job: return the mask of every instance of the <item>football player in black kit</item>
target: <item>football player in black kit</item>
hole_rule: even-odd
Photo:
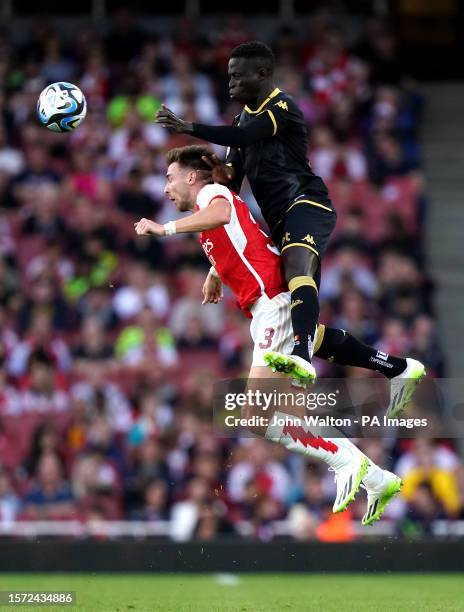
[[[245,174],[276,246],[280,249],[284,273],[291,295],[291,314],[295,345],[290,356],[270,350],[264,357],[269,366],[290,376],[301,383],[314,382],[316,375],[311,361],[316,338],[319,310],[318,291],[320,282],[321,260],[336,222],[336,215],[325,184],[313,171],[307,158],[308,142],[308,130],[302,113],[292,98],[276,87],[273,81],[274,57],[270,48],[262,42],[252,41],[240,45],[231,52],[228,68],[230,97],[244,105],[241,114],[235,118],[233,126],[211,126],[183,121],[164,106],[157,113],[156,122],[165,127],[220,145],[227,146],[226,165],[218,161],[212,177],[219,182],[225,182],[238,194]],[[352,365],[380,371],[392,380],[392,397],[388,412],[398,412],[402,410],[418,382],[425,373],[424,365],[412,359],[404,359],[381,353],[359,341],[346,331],[326,328],[324,338],[318,338],[318,356],[346,365]],[[395,405],[393,390],[395,386],[397,401],[401,406]]]

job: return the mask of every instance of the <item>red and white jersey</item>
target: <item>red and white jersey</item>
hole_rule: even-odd
[[[200,234],[200,242],[207,256],[223,282],[236,294],[240,309],[247,310],[264,293],[270,298],[287,290],[282,276],[279,252],[271,240],[254,219],[245,202],[236,194],[226,187],[217,183],[209,184],[202,188],[197,197],[197,208],[202,209],[219,197],[227,199],[231,206],[231,217],[229,223],[216,229],[205,231]]]

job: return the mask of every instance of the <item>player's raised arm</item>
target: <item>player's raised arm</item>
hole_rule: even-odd
[[[277,124],[272,110],[265,110],[250,121],[244,127],[240,126],[213,126],[196,123],[192,123],[184,121],[178,117],[169,109],[163,105],[156,115],[155,122],[166,128],[168,128],[180,133],[187,133],[193,136],[212,143],[224,146],[235,147],[246,146],[258,141],[268,138],[276,134],[277,128]]]
[[[209,230],[226,225],[230,221],[231,211],[231,206],[227,199],[223,197],[217,197],[212,201],[210,205],[194,213],[190,216],[176,221],[172,221],[163,225],[144,218],[134,224],[135,231],[139,235],[147,235],[152,234],[160,237],[180,233],[195,233]]]

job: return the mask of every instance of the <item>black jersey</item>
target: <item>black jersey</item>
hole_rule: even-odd
[[[229,146],[226,162],[234,167],[236,178],[234,182],[235,191],[239,189],[245,174],[247,177],[256,200],[271,231],[281,221],[289,207],[297,200],[319,205],[330,213],[332,208],[327,189],[321,178],[314,174],[307,158],[308,132],[305,120],[299,108],[290,96],[276,88],[255,111],[245,106],[242,112],[234,121],[234,127],[216,127],[193,124],[193,135],[218,144]]]

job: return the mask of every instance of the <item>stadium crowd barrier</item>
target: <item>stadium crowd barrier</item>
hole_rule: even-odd
[[[219,537],[209,542],[201,541],[176,542],[169,538],[170,522],[107,522],[82,524],[76,521],[50,522],[30,522],[24,521],[0,527],[0,572],[21,572],[32,571],[55,572],[126,572],[283,572],[287,571],[316,572],[425,572],[464,571],[463,539],[464,533],[464,522],[435,521],[433,538],[419,539],[398,538],[387,523],[380,523],[367,530],[357,525],[356,535],[364,535],[365,539],[347,543],[329,543],[317,541],[298,542],[288,536],[288,527],[284,521],[277,523],[273,540],[266,543],[234,535]],[[246,533],[248,526],[242,523],[241,530]]]
[[[196,542],[178,543],[154,538],[139,540],[132,538],[113,541],[97,541],[90,539],[61,539],[40,537],[31,541],[9,539],[1,541],[0,572],[147,572],[152,573],[175,572],[238,572],[398,572],[462,572],[464,568],[463,544],[460,538],[420,541],[402,541],[392,538],[382,538],[369,542],[341,543],[297,542],[285,538],[266,543],[246,541],[235,537],[218,539],[212,542]]]

